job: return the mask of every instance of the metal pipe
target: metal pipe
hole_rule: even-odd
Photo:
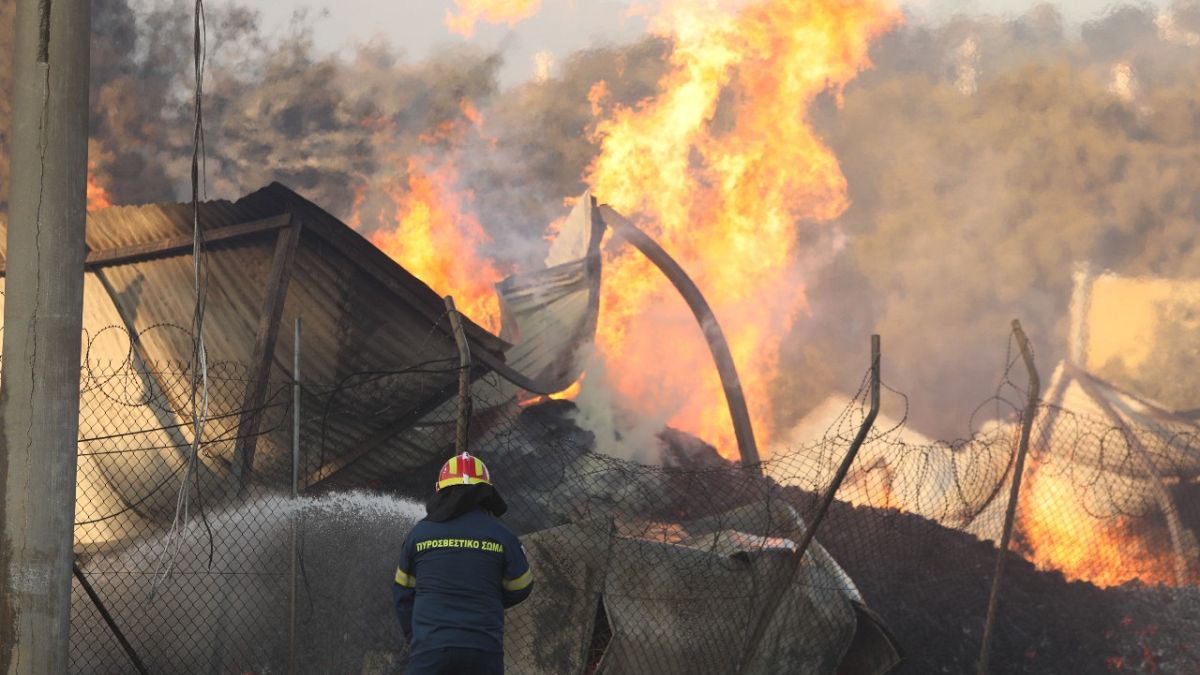
[[[846,455],[822,497],[815,515],[809,522],[791,559],[791,566],[786,575],[788,586],[794,584],[804,556],[815,537],[816,532],[868,434],[872,428],[880,408],[880,385],[881,343],[879,335],[871,335],[870,408]],[[750,672],[752,661],[781,600],[784,594],[777,592],[768,597],[766,605],[760,613],[743,655],[739,672]]]
[[[444,299],[459,355],[460,364],[459,371],[459,406],[456,430],[456,455],[467,451],[470,416],[471,416],[470,381],[471,355],[459,313],[456,308],[452,296],[445,296]]]
[[[294,331],[293,378],[292,386],[293,398],[292,471],[292,498],[298,497],[298,488],[300,464],[300,417],[301,401],[300,366],[301,344],[301,319],[298,315],[295,320]]]
[[[1023,358],[1029,377],[1027,404],[1022,417],[1022,424],[1017,456],[1001,540],[997,554],[996,565],[990,595],[979,661],[979,675],[986,675],[988,671],[989,652],[991,636],[993,631],[1005,563],[1015,519],[1015,512],[1018,504],[1020,488],[1033,422],[1036,415],[1040,393],[1040,380],[1029,343],[1019,321],[1015,318],[1012,322],[1012,330]]]
[[[808,525],[798,545],[796,555],[797,559],[802,557],[813,539],[818,528],[859,451],[873,425],[879,411],[880,403],[880,370],[881,348],[879,335],[871,335],[871,347],[872,361],[870,383],[870,408],[857,434],[837,471],[833,480],[822,497],[817,512]]]
[[[17,0],[16,13],[13,50],[11,180],[5,188],[9,193],[0,421],[0,673],[68,673],[79,406],[86,205],[90,23],[89,0]]]
[[[711,308],[697,286],[678,263],[654,240],[610,207],[605,205],[599,208],[602,219],[616,235],[626,240],[658,267],[679,292],[697,319],[713,356],[723,387],[731,417],[742,465],[761,475],[761,463],[748,409],[732,355],[722,330]]]

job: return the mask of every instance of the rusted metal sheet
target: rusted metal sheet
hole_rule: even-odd
[[[316,235],[321,242],[318,248],[324,252],[335,251],[352,261],[354,265],[373,279],[377,286],[393,295],[389,304],[403,303],[410,312],[414,312],[437,325],[438,332],[452,340],[449,324],[442,320],[445,312],[441,297],[421,281],[393,261],[370,242],[325,211],[278,183],[274,183],[239,200],[236,206],[250,218],[263,218],[281,212],[289,212],[303,221],[308,232]],[[506,343],[471,321],[463,324],[469,340],[473,340],[472,353],[485,358],[498,359],[501,352],[508,347]]]
[[[178,254],[182,252],[190,252],[194,246],[194,237],[190,235],[178,236],[153,242],[112,249],[90,251],[85,257],[85,268],[101,267],[121,263],[128,263],[140,260]],[[247,223],[216,228],[205,233],[204,244],[211,244],[225,240],[238,238],[264,231],[288,227],[292,221],[288,213],[277,216]],[[4,275],[6,270],[4,261],[0,258],[0,276]]]
[[[190,239],[193,231],[193,212],[190,204],[152,204],[136,206],[116,206],[89,212],[87,226],[86,241],[89,251],[111,250],[150,244],[183,237]],[[203,202],[200,207],[200,228],[207,233],[221,228],[245,223],[257,218],[246,218],[242,210],[226,200]],[[285,212],[280,211],[266,215],[275,216]]]

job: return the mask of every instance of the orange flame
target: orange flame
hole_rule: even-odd
[[[586,373],[581,373],[579,378],[565,389],[560,392],[548,395],[550,399],[559,400],[575,400],[582,388],[583,383],[586,378]]]
[[[1021,494],[1018,550],[1041,570],[1059,570],[1069,580],[1084,580],[1101,587],[1111,587],[1137,579],[1146,584],[1176,584],[1169,545],[1163,533],[1134,529],[1147,526],[1146,520],[1120,517],[1103,520],[1088,512],[1074,481],[1034,462],[1027,471]]]
[[[444,21],[449,31],[469,37],[474,34],[475,24],[480,21],[490,23],[505,23],[511,26],[534,15],[539,10],[540,0],[456,0],[457,14],[447,9]]]
[[[479,253],[479,247],[489,241],[482,227],[469,210],[470,193],[456,194],[451,187],[457,183],[457,174],[447,162],[429,169],[421,159],[409,159],[406,183],[389,183],[384,188],[394,207],[394,227],[377,230],[369,235],[370,241],[414,275],[440,293],[453,295],[458,309],[480,325],[495,333],[499,331],[499,302],[493,286],[503,278],[494,265]],[[359,209],[363,200],[358,192],[354,214],[346,220],[352,224],[360,222]]]
[[[806,116],[809,105],[824,92],[836,94],[868,64],[869,41],[900,21],[900,11],[888,0],[759,0],[734,13],[718,7],[722,3],[668,0],[651,28],[673,39],[672,68],[660,83],[658,96],[634,108],[618,107],[595,130],[601,149],[587,176],[598,198],[640,221],[689,272],[710,301],[729,341],[763,446],[770,432],[767,387],[776,370],[780,343],[806,302],[796,263],[797,221],[829,221],[847,209],[846,183],[835,157],[814,133]],[[713,442],[728,457],[736,450],[722,388],[693,319],[656,270],[626,250],[607,263],[597,342],[609,364],[610,381],[636,408],[666,416],[671,424]],[[597,110],[606,90],[594,87],[590,98]]]
[[[493,287],[502,277],[496,267],[479,249],[490,241],[471,209],[474,196],[468,191],[459,191],[453,153],[432,159],[431,151],[455,146],[466,133],[482,134],[483,116],[470,99],[461,99],[458,105],[460,115],[443,120],[422,134],[418,140],[425,152],[394,161],[406,167],[402,178],[387,174],[367,180],[356,186],[350,211],[343,221],[355,230],[367,233],[368,239],[390,257],[439,293],[453,295],[458,309],[478,324],[495,333],[499,332],[499,302]],[[375,143],[382,148],[394,147],[395,122],[383,114],[362,118],[360,125],[371,132]]]
[[[599,80],[590,87],[587,97],[594,117],[600,117],[604,110],[603,104],[610,95],[610,90],[605,80]]]
[[[95,165],[89,161],[88,167],[86,189],[87,210],[92,211],[105,208],[112,206],[111,198],[106,188],[99,184],[98,180],[95,174]]]
[[[579,378],[565,389],[561,391],[547,395],[533,394],[528,394],[527,397],[518,399],[518,405],[521,407],[527,407],[534,404],[543,403],[553,400],[563,400],[574,401],[581,390],[583,381],[586,377],[586,373],[581,373]]]

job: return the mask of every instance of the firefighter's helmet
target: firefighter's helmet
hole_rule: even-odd
[[[489,471],[482,460],[466,452],[464,452],[449,459],[441,468],[436,485],[437,490],[457,485],[491,484]]]

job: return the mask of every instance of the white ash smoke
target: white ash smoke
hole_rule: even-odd
[[[662,462],[664,446],[661,436],[669,420],[664,416],[649,415],[642,411],[630,412],[608,381],[606,358],[594,348],[586,348],[581,355],[583,368],[590,385],[582,387],[575,401],[577,407],[572,417],[580,427],[591,432],[595,438],[594,451],[607,455],[646,464],[657,464]]]

